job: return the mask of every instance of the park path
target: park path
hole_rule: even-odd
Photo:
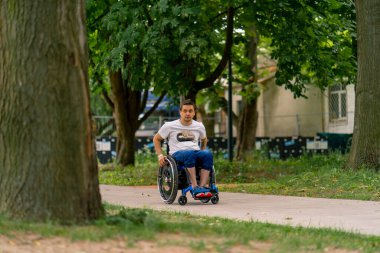
[[[156,210],[174,211],[187,212],[194,215],[215,216],[241,220],[266,222],[276,224],[307,227],[328,228],[333,228],[345,231],[371,235],[380,236],[380,202],[351,200],[313,198],[282,196],[220,192],[220,201],[216,206],[210,203],[206,204],[193,200],[188,193],[188,203],[184,206],[180,206],[176,200],[171,206],[162,202],[157,187],[142,187],[102,185],[100,187],[103,202],[137,208],[148,208]]]

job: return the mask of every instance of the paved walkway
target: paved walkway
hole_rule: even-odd
[[[206,204],[193,200],[189,194],[187,195],[188,199],[188,203],[184,206],[180,206],[176,200],[172,205],[168,205],[163,202],[156,187],[127,187],[104,185],[100,186],[103,201],[114,204],[132,207],[171,211],[182,211],[197,215],[215,216],[243,220],[249,220],[295,226],[334,228],[346,231],[380,236],[380,202],[349,200],[344,200],[282,196],[235,193],[230,193],[224,192],[220,193],[220,200],[218,204],[214,205],[210,203]]]

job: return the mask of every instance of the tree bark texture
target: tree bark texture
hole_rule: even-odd
[[[113,114],[116,123],[117,143],[117,163],[123,166],[134,165],[135,163],[135,134],[144,121],[154,112],[165,96],[167,92],[163,92],[150,109],[145,111],[149,90],[134,90],[128,83],[128,78],[124,78],[121,70],[120,69],[116,71],[110,71],[111,95]],[[138,116],[143,115],[141,118]]]
[[[242,161],[246,160],[250,156],[255,149],[256,137],[258,119],[257,102],[257,98],[250,98],[248,99],[243,97],[244,105],[243,110],[239,116],[239,124],[237,138],[237,148],[236,159]],[[255,27],[251,27],[248,43],[246,44],[247,56],[250,59],[252,72],[252,82],[257,83],[257,51],[259,36]],[[245,89],[244,85],[242,89]]]
[[[358,40],[358,77],[356,89],[355,119],[352,145],[347,165],[351,168],[357,169],[363,166],[374,168],[380,170],[380,53],[380,2],[377,0],[357,0],[356,5]]]
[[[140,109],[139,105],[140,101],[141,93],[140,91],[134,91],[123,81],[121,70],[110,73],[112,97],[114,108],[114,116],[116,124],[117,139],[117,163],[118,163],[124,166],[135,164],[135,134],[139,126],[138,121],[138,117],[140,113]]]
[[[98,171],[94,141],[91,126],[88,79],[87,52],[83,1],[68,1],[16,0],[12,1],[0,0],[0,194],[0,212],[11,217],[39,220],[79,221],[96,218],[103,214],[98,181]]]
[[[257,100],[255,99],[251,101],[245,107],[244,105],[243,111],[239,117],[239,125],[237,139],[237,150],[236,159],[241,161],[245,161],[248,157],[252,155],[252,151],[255,151],[256,135],[257,125],[258,119],[257,104]]]

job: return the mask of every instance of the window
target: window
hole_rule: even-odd
[[[340,120],[348,118],[347,117],[347,96],[346,87],[343,85],[335,85],[329,88],[329,117],[330,121]]]

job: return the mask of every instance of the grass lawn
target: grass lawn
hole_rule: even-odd
[[[86,224],[66,226],[54,223],[34,223],[23,221],[11,220],[0,216],[0,252],[93,252],[149,252],[153,253],[172,252],[323,252],[345,253],[358,252],[380,252],[380,237],[362,235],[333,230],[283,226],[254,222],[237,221],[219,218],[192,216],[185,213],[162,212],[142,209],[127,209],[106,204],[107,217]],[[355,172],[342,169],[346,157],[336,154],[328,156],[303,157],[299,159],[279,160],[271,160],[256,154],[251,160],[244,163],[234,162],[230,163],[221,157],[215,156],[215,165],[217,173],[217,182],[221,191],[317,197],[380,201],[380,173],[364,168]],[[112,164],[100,166],[100,183],[119,185],[156,185],[157,162],[155,154],[138,154],[136,167],[121,168]]]
[[[37,235],[44,239],[43,243],[36,244],[37,252],[45,252],[43,247],[47,242],[56,243],[55,248],[64,247],[71,249],[68,245],[63,246],[52,239],[57,237],[65,238],[69,244],[76,245],[84,241],[89,241],[98,247],[106,248],[104,244],[111,243],[117,240],[119,244],[119,252],[136,249],[138,253],[142,243],[149,244],[150,252],[174,252],[170,250],[176,249],[180,252],[335,252],[339,253],[352,252],[380,252],[380,237],[354,234],[326,229],[306,229],[252,222],[242,222],[219,218],[198,217],[185,214],[162,212],[140,209],[126,209],[116,206],[106,205],[107,216],[94,222],[82,225],[66,226],[53,223],[34,223],[15,221],[0,217],[0,236],[9,238],[8,242],[15,241],[14,237],[30,237],[30,234]],[[0,247],[10,247],[6,241]]]

